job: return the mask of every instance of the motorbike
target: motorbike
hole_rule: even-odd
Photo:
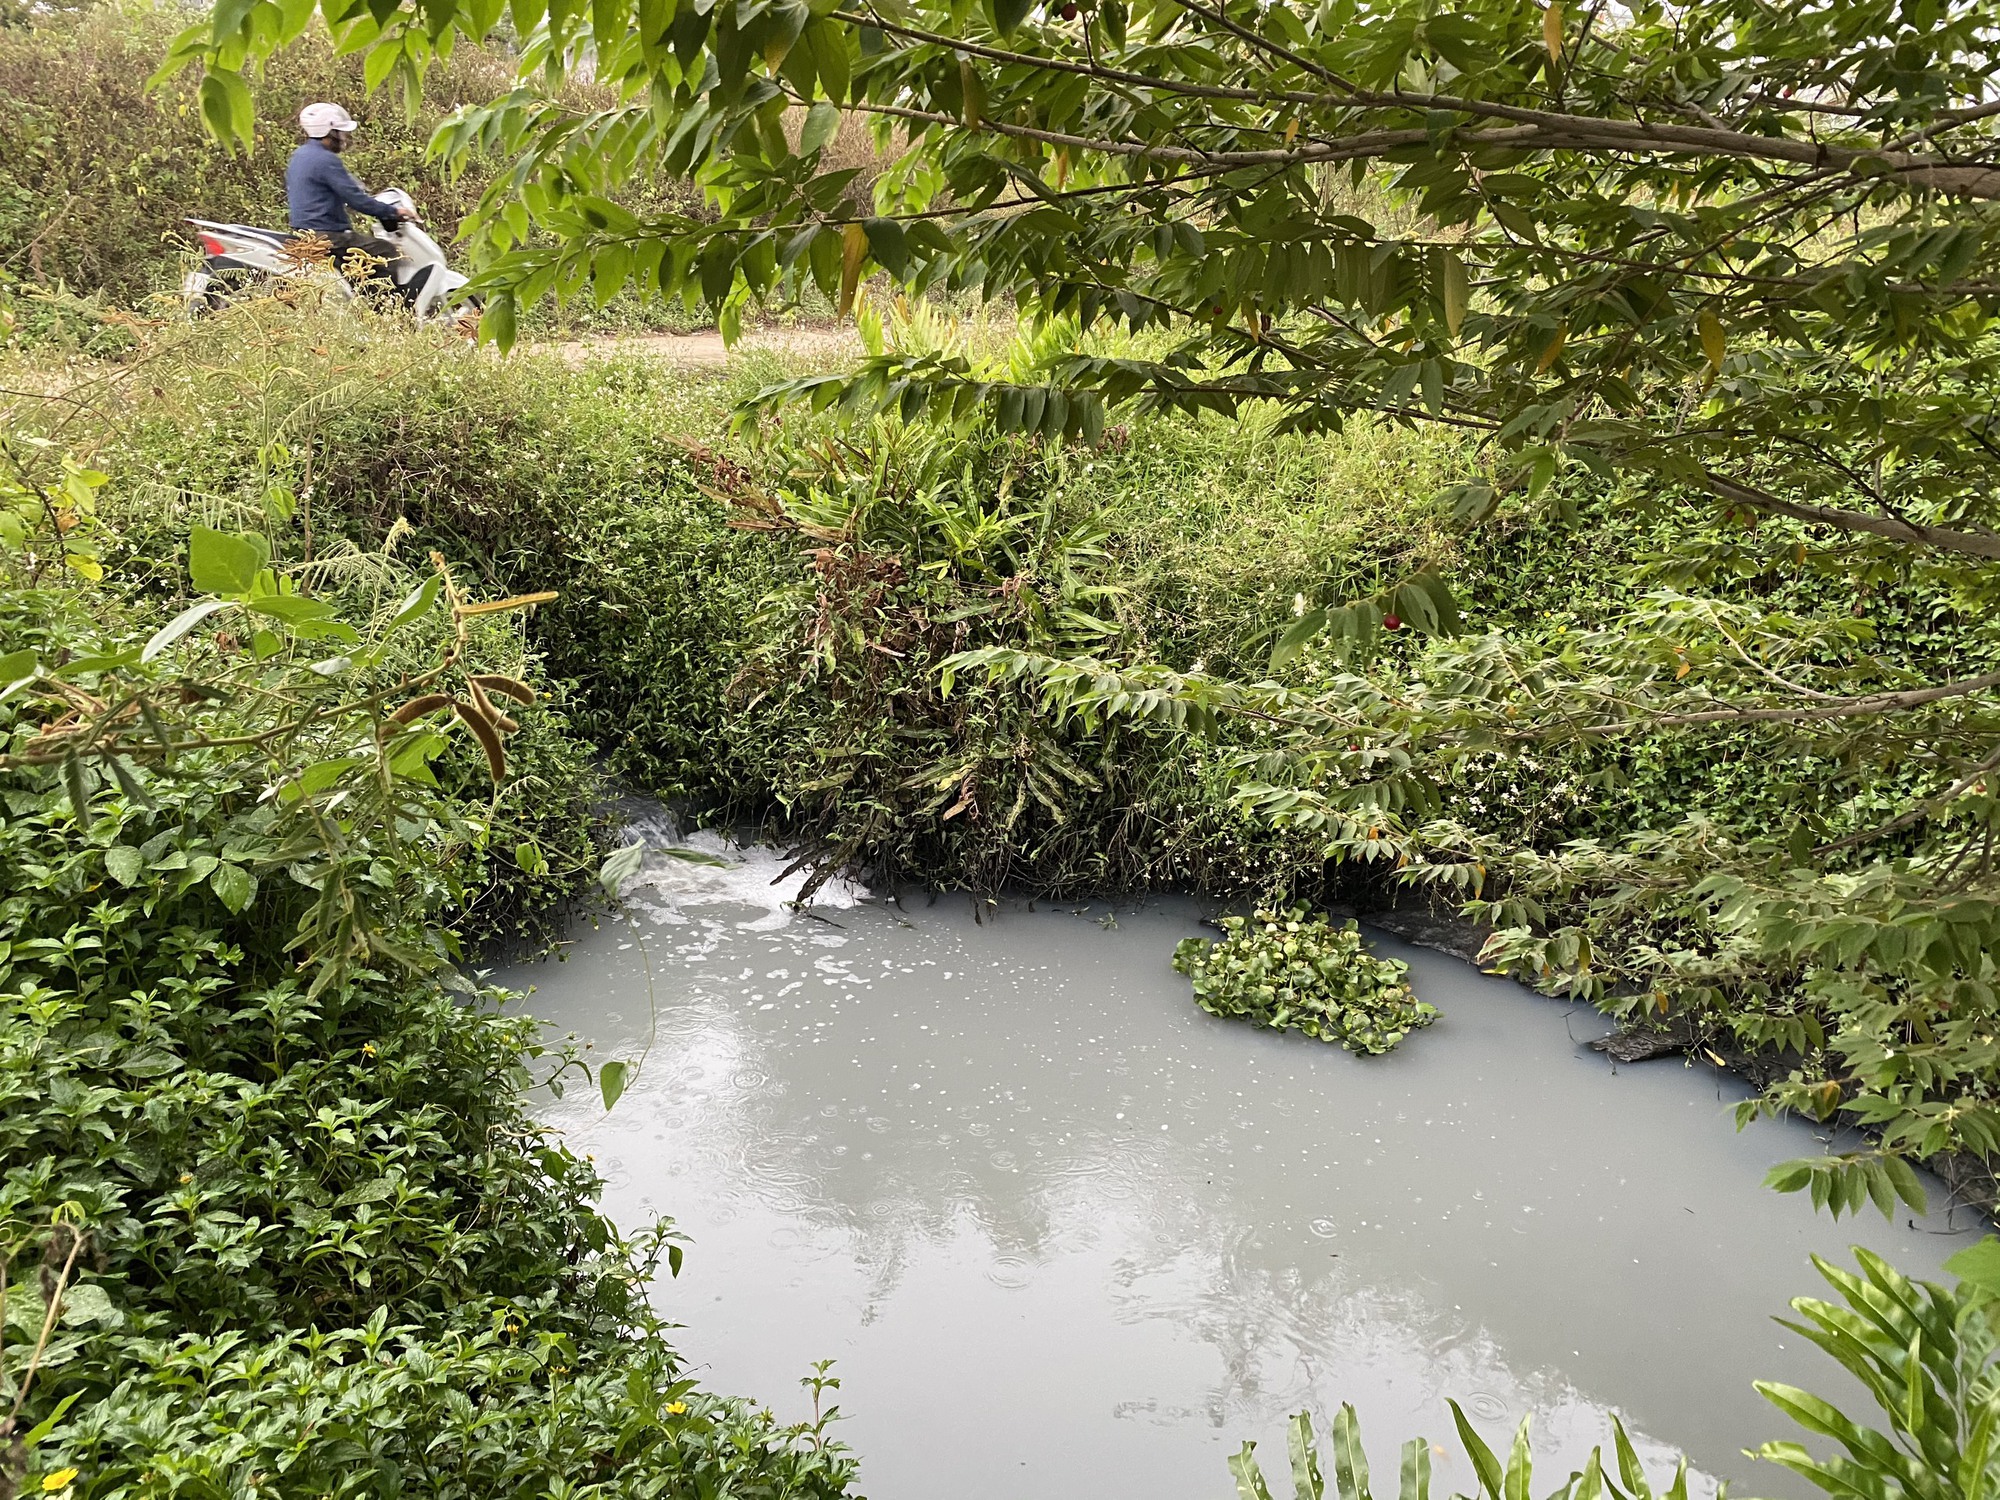
[[[231,299],[257,284],[278,281],[315,286],[344,301],[361,295],[324,254],[312,254],[311,241],[324,248],[325,241],[313,235],[189,218],[203,253],[203,265],[183,278],[183,297],[191,317],[219,310]],[[451,298],[470,278],[451,268],[443,249],[415,219],[408,219],[381,231],[382,238],[397,247],[399,257],[385,269],[396,290],[420,325],[438,316],[476,312],[476,302],[453,307]],[[415,212],[414,200],[401,188],[390,188],[377,195],[384,202]]]

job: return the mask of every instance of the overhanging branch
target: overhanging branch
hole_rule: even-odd
[[[1876,513],[1793,502],[1709,471],[1704,477],[1710,489],[1725,499],[1765,512],[1854,532],[1870,534],[1901,543],[1988,559],[2000,559],[2000,534],[1930,526]]]
[[[1985,107],[1952,111],[1929,130],[1914,133],[1887,147],[1859,147],[1737,130],[1718,123],[1698,125],[1585,115],[1436,93],[1381,93],[1357,88],[1281,48],[1280,55],[1333,87],[1335,91],[1263,90],[1168,79],[1089,62],[1047,57],[966,41],[870,15],[838,11],[835,18],[991,62],[1086,77],[1123,88],[1150,88],[1166,94],[1269,104],[1285,103],[1343,111],[1390,111],[1408,117],[1443,112],[1512,123],[1516,128],[1461,130],[1456,139],[1468,147],[1705,156],[1781,162],[1867,177],[1890,177],[1910,186],[1984,199],[2000,199],[2000,163],[1916,153],[1907,148],[1943,130],[1988,117]],[[1211,152],[1132,141],[1117,142],[1069,137],[982,120],[974,128],[1143,159],[1237,166],[1345,161],[1432,140],[1431,127],[1365,130],[1349,136],[1264,151]],[[965,124],[956,116],[876,105],[873,111],[954,126]],[[1272,49],[1276,45],[1197,5],[1184,5],[1252,43]]]

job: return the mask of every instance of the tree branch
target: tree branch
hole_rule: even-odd
[[[1587,734],[1612,734],[1634,729],[1654,730],[1724,724],[1819,722],[1897,712],[1960,696],[1981,692],[2000,686],[2000,671],[1922,688],[1863,695],[1810,706],[1778,708],[1725,707],[1681,714],[1645,715],[1631,721],[1607,721],[1581,729]]]
[[[1206,7],[1180,0],[1183,8],[1335,85],[1342,93],[1244,89],[1170,81],[1136,72],[986,46],[842,10],[836,18],[989,60],[1191,96],[1328,108],[1391,110],[1414,116],[1442,110],[1533,127],[1530,134],[1484,130],[1460,136],[1471,144],[1514,148],[1705,155],[1792,163],[1868,176],[1892,175],[1908,185],[1986,199],[2000,198],[2000,164],[1915,155],[1901,146],[1919,142],[1932,132],[1919,132],[1887,147],[1848,147],[1729,129],[1611,118],[1529,108],[1444,94],[1384,94],[1361,90]],[[1125,143],[1115,146],[1072,137],[1054,143],[1154,159],[1252,165],[1273,162],[1322,162],[1346,160],[1432,139],[1429,129],[1372,131],[1340,140],[1269,152],[1180,154],[1185,149]],[[1987,107],[1955,111],[1932,131],[1987,117]],[[906,117],[959,126],[957,117],[913,112]],[[981,121],[1003,132],[1037,138],[1025,128]],[[1362,141],[1380,141],[1374,149],[1358,149]]]
[[[1722,497],[1761,511],[1849,531],[1872,534],[1888,540],[1987,559],[2000,559],[2000,534],[1936,527],[1861,511],[1792,502],[1713,472],[1705,472],[1704,478],[1709,488]]]

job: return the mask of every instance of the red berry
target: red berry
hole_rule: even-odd
[[[1061,18],[1065,21],[1074,21],[1078,14],[1078,7],[1074,4],[1065,4],[1060,11]]]
[[[1383,624],[1384,628],[1390,631],[1400,630],[1403,623],[1398,615],[1392,614],[1384,615]]]

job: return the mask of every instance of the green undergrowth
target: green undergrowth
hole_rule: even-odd
[[[530,930],[595,876],[600,850],[593,772],[561,696],[510,685],[542,676],[510,613],[458,615],[434,563],[322,544],[308,561],[297,521],[307,495],[273,478],[233,496],[222,532],[161,511],[184,544],[149,554],[108,502],[93,513],[82,472],[57,503],[69,568],[33,532],[0,550],[0,799],[0,1398],[18,1418],[0,1466],[5,1491],[104,1500],[175,1495],[829,1497],[845,1492],[854,1466],[819,1425],[784,1427],[751,1403],[710,1393],[685,1373],[644,1290],[657,1265],[679,1270],[681,1250],[664,1222],[624,1235],[596,1210],[600,1178],[529,1113],[535,1075],[578,1078],[580,1059],[546,1047],[536,1021],[460,976],[484,943]],[[421,684],[475,669],[513,695],[499,788],[473,738],[378,714]],[[35,483],[46,475],[17,432],[8,452]],[[107,502],[130,474],[95,486]]]
[[[27,7],[16,24],[0,25],[0,87],[10,103],[0,118],[0,291],[14,286],[12,327],[0,327],[0,345],[106,354],[131,343],[131,329],[102,322],[102,312],[169,318],[182,273],[195,263],[190,218],[284,226],[283,165],[299,138],[294,119],[305,102],[342,100],[363,122],[349,159],[359,179],[377,189],[397,185],[411,192],[447,244],[487,183],[489,162],[454,176],[427,155],[429,133],[460,104],[485,101],[506,88],[513,60],[497,48],[463,46],[437,60],[413,114],[383,93],[368,98],[360,56],[341,53],[319,32],[271,63],[256,90],[257,141],[248,154],[231,151],[205,134],[192,81],[182,78],[149,93],[146,83],[188,18],[173,7],[121,0],[87,8]],[[707,323],[684,310],[621,295],[602,308],[583,302],[537,309],[524,331],[545,336],[684,331]],[[661,180],[633,194],[635,209],[699,211],[699,194],[681,182]],[[595,102],[584,87],[573,102]]]
[[[855,863],[882,879],[1050,892],[1177,886],[1253,895],[1365,889],[1381,872],[1326,870],[1315,839],[1251,822],[1229,802],[1222,762],[1243,733],[1213,743],[1164,728],[1059,728],[1023,688],[945,681],[938,668],[953,653],[993,644],[1254,676],[1297,611],[1367,593],[1428,562],[1451,578],[1467,625],[1555,638],[1610,618],[1658,578],[1646,561],[1684,517],[1638,510],[1625,497],[1582,490],[1533,517],[1471,532],[1437,496],[1472,471],[1476,456],[1452,436],[1361,426],[1333,438],[1282,437],[1253,422],[1144,421],[1111,430],[1097,447],[1060,449],[979,433],[957,437],[889,424],[857,431],[793,413],[732,436],[733,404],[796,369],[772,352],[740,357],[723,373],[689,373],[636,355],[572,365],[532,352],[500,362],[457,346],[252,308],[149,362],[94,459],[142,500],[125,525],[135,559],[171,558],[188,520],[223,513],[275,471],[309,497],[295,525],[353,548],[438,549],[496,591],[557,590],[532,639],[577,731],[613,774],[721,820],[763,820],[826,861]],[[1834,834],[1863,822],[1892,789],[1858,785],[1837,764],[1779,763],[1749,740],[1662,733],[1561,752],[1528,751],[1441,770],[1452,816],[1538,847],[1703,818],[1756,826],[1793,817]],[[1826,607],[1813,563],[1781,539],[1716,527],[1703,588]],[[1885,642],[1917,660],[1965,649],[1981,627],[1887,585],[1863,606]],[[1279,674],[1305,686],[1347,664],[1314,644]],[[1419,648],[1408,632],[1381,644],[1388,663]]]

